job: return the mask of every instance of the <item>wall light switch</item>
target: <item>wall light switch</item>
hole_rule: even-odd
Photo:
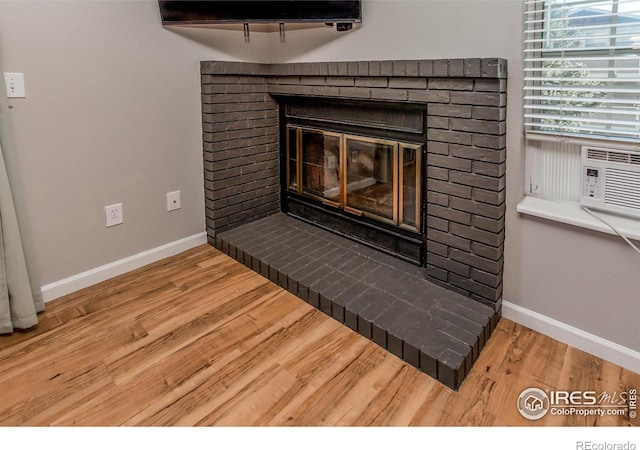
[[[4,73],[7,95],[8,98],[25,98],[26,96],[25,90],[24,75],[23,73]]]

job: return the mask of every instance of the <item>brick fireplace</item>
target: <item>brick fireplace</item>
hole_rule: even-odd
[[[499,315],[502,286],[505,198],[505,162],[506,60],[492,58],[370,61],[275,64],[260,64],[214,61],[201,62],[204,157],[207,229],[210,243],[215,244],[216,234],[279,212],[286,189],[286,133],[281,127],[283,98],[307,99],[329,103],[335,100],[395,105],[404,104],[425,110],[423,178],[420,200],[423,204],[424,221],[419,229],[420,262],[431,281],[492,307]]]
[[[455,390],[468,373],[501,316],[505,199],[505,162],[506,62],[501,59],[451,59],[267,64],[210,61],[201,63],[203,132],[207,233],[211,244],[367,338]]]

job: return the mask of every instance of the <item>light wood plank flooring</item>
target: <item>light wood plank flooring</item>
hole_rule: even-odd
[[[29,425],[155,426],[159,425],[330,426],[537,425],[637,425],[625,417],[548,416],[534,423],[521,417],[515,406],[519,393],[527,387],[617,392],[640,386],[640,376],[503,319],[458,392],[453,391],[211,247],[204,245],[49,303],[36,329],[0,337],[0,425],[24,426]]]

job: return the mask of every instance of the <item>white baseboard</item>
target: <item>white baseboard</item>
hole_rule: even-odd
[[[206,232],[202,232],[125,258],[104,265],[48,284],[41,287],[44,301],[47,302],[114,277],[144,266],[162,259],[182,252],[203,244],[207,243],[207,236]]]
[[[506,301],[502,301],[502,316],[562,342],[635,372],[640,374],[640,352],[634,350],[551,318]]]

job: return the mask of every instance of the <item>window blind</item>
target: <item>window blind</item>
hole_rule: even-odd
[[[524,89],[525,127],[530,138],[533,133],[544,133],[549,135],[605,138],[623,140],[640,141],[640,0],[525,0],[525,64]]]

